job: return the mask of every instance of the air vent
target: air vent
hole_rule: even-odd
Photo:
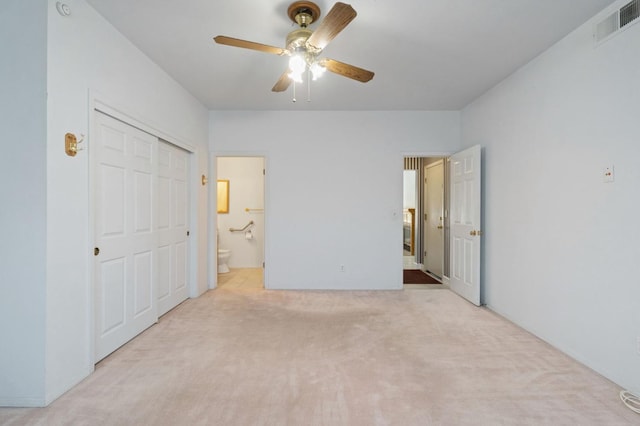
[[[638,19],[640,10],[640,0],[632,0],[632,1],[605,18],[595,25],[594,35],[595,41],[598,44],[609,38],[623,28],[628,25],[635,22]]]
[[[624,27],[639,17],[639,12],[640,0],[634,0],[629,3],[620,9],[619,14],[620,12],[620,28]]]

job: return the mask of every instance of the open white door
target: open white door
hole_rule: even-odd
[[[477,145],[451,156],[451,204],[450,208],[451,246],[450,258],[451,262],[450,275],[450,286],[452,290],[476,305],[480,307],[480,269],[481,249],[480,238],[483,233],[480,229],[481,213],[481,147]]]

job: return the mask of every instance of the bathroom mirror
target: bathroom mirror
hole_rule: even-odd
[[[229,180],[217,180],[217,213],[229,213]]]

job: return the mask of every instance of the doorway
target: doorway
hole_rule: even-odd
[[[403,175],[403,255],[404,284],[412,284],[417,280],[426,284],[447,284],[448,254],[447,183],[447,159],[443,157],[405,157]],[[426,277],[414,272],[407,273],[416,270],[423,272]]]
[[[216,222],[217,232],[216,242],[218,255],[217,288],[252,289],[264,289],[264,277],[265,217],[264,201],[265,157],[226,157],[220,156],[215,159],[218,185]]]
[[[416,222],[416,228],[423,228],[416,233],[419,237],[416,243],[416,264],[430,276],[436,276],[442,258],[442,269],[441,282],[448,288],[475,305],[480,306],[482,302],[481,279],[482,237],[485,231],[481,229],[482,195],[482,149],[480,145],[475,145],[453,154],[449,157],[405,157],[404,162],[404,170],[418,170],[418,177],[416,181],[416,196],[424,198],[416,203],[416,216],[421,218]],[[434,181],[435,189],[429,190],[428,180]],[[432,259],[429,255],[430,250],[436,252]],[[430,235],[437,235],[432,244]],[[440,231],[443,235],[442,241],[438,236]],[[443,165],[441,174],[438,163]],[[435,234],[428,230],[435,227]],[[439,199],[444,200],[440,208]]]

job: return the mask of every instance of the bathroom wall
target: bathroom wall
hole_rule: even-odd
[[[260,157],[217,157],[217,178],[229,180],[229,213],[217,215],[217,223],[219,243],[219,248],[228,249],[232,251],[228,265],[232,268],[256,268],[261,267],[264,260],[264,211],[248,212],[244,209],[264,209],[264,159]],[[251,221],[254,221],[249,240],[246,232],[230,232],[228,228],[242,228]]]

